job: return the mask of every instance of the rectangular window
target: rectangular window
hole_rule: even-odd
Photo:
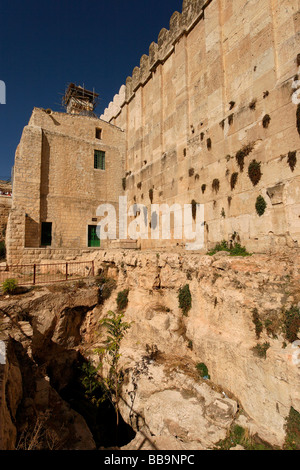
[[[102,138],[102,129],[100,128],[96,128],[95,135],[96,139],[97,139],[101,140]]]
[[[97,230],[97,226],[95,225],[89,225],[88,228],[88,247],[100,247],[100,238],[98,237]]]
[[[52,240],[52,223],[48,222],[42,222],[41,231],[41,246],[51,246]]]
[[[103,151],[95,150],[94,153],[94,168],[97,169],[105,170],[105,152]]]

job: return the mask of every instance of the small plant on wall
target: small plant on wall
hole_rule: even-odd
[[[296,121],[297,129],[300,136],[300,105],[299,103],[297,107],[296,117]]]
[[[298,306],[294,306],[284,313],[284,330],[285,338],[291,343],[292,343],[298,339],[298,335],[300,330],[300,310]]]
[[[286,423],[285,427],[286,431],[286,437],[284,446],[284,450],[300,450],[300,413],[291,406],[289,415],[286,419]]]
[[[218,193],[220,188],[220,181],[218,179],[214,179],[212,183],[212,188],[215,193]]]
[[[129,289],[125,289],[125,290],[119,292],[117,296],[117,303],[119,313],[121,311],[122,311],[126,310],[128,303],[128,299]]]
[[[201,187],[202,194],[204,194],[206,190],[206,184],[203,184]]]
[[[196,220],[197,208],[197,202],[194,200],[193,199],[191,203],[192,209],[192,214],[193,220]]]
[[[188,313],[192,306],[192,298],[191,294],[188,283],[187,285],[186,285],[179,290],[178,297],[179,302],[179,306],[185,317]]]
[[[247,156],[253,151],[254,147],[254,143],[250,143],[242,147],[236,154],[236,160],[241,172],[243,172],[244,166],[244,161]]]
[[[152,187],[150,190],[149,188],[149,198],[151,202],[152,205],[154,194]]]
[[[261,195],[257,197],[256,204],[256,210],[257,214],[261,217],[264,214],[267,207],[267,204],[264,198]]]
[[[261,169],[261,162],[257,162],[256,160],[253,160],[250,164],[248,168],[248,175],[254,187],[255,186],[260,182],[262,176]]]
[[[262,344],[257,344],[256,346],[252,348],[254,355],[262,359],[266,359],[267,355],[267,352],[270,347],[270,343],[268,342],[266,342]]]
[[[259,339],[260,339],[263,329],[263,323],[261,322],[257,308],[254,308],[252,318],[252,320],[255,326],[256,338]]]
[[[297,162],[296,151],[293,151],[288,153],[288,161],[287,159],[290,168],[292,172],[293,172],[296,166]]]
[[[266,114],[263,119],[262,124],[263,122],[263,126],[265,129],[268,128],[271,121],[271,117],[267,114]]]
[[[210,377],[207,366],[206,367],[205,363],[197,363],[196,366],[196,368],[198,372],[200,375],[200,377],[205,378],[209,380],[210,378]]]
[[[255,110],[256,109],[257,99],[253,99],[249,105],[249,107],[251,110]]]
[[[239,173],[235,172],[231,175],[230,186],[231,184],[231,190],[235,190],[234,189],[237,183],[238,179],[238,174]]]
[[[233,123],[234,118],[234,114],[232,114],[228,116],[228,123],[230,127]]]

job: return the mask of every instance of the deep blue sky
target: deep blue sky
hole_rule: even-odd
[[[174,11],[182,11],[182,0],[31,0],[1,0],[0,13],[0,79],[6,83],[6,105],[0,105],[0,179],[10,177],[15,151],[20,139],[23,127],[28,123],[33,107],[51,108],[56,111],[62,111],[60,103],[67,84],[71,82],[82,85],[99,93],[101,99],[96,112],[99,116],[135,67],[144,53],[148,54],[150,42],[157,40],[160,29],[169,26],[169,19]]]

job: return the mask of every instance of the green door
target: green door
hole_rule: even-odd
[[[100,247],[100,239],[97,234],[97,226],[91,225],[93,226],[88,226],[88,247]]]

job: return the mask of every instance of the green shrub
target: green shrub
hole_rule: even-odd
[[[261,334],[263,330],[263,324],[260,319],[259,317],[258,310],[255,308],[253,311],[252,319],[255,326],[256,336],[257,339],[260,339]]]
[[[198,363],[196,366],[196,368],[202,378],[206,378],[210,379],[210,375],[209,375],[207,366],[203,363]]]
[[[249,433],[245,429],[235,423],[231,428],[228,436],[224,440],[220,441],[216,444],[216,449],[224,450],[228,450],[239,445],[243,446],[244,450],[276,450],[276,448],[273,448],[270,444],[261,440],[257,434],[249,436]]]
[[[251,253],[247,252],[246,248],[242,246],[238,243],[235,243],[231,249],[230,250],[230,255],[233,256],[251,256]]]
[[[179,303],[179,307],[180,307],[184,315],[187,316],[189,310],[191,309],[192,305],[192,298],[191,293],[189,287],[189,285],[188,284],[181,288],[180,288],[178,296]]]
[[[111,278],[107,278],[103,276],[100,276],[98,283],[99,288],[98,301],[99,304],[103,304],[104,301],[110,298],[111,295],[117,284],[115,280]]]
[[[117,296],[117,302],[118,310],[121,311],[125,310],[127,307],[128,303],[128,299],[129,289],[125,289],[125,290],[119,292]]]
[[[220,181],[218,179],[214,179],[212,183],[212,188],[215,193],[218,193],[220,188]]]
[[[255,186],[260,182],[262,176],[261,169],[261,162],[256,162],[258,161],[254,160],[249,164],[248,171],[248,175],[254,187]]]
[[[296,166],[297,162],[296,151],[293,151],[288,153],[288,165],[293,173]]]
[[[238,174],[239,173],[235,172],[231,175],[231,182],[230,180],[231,190],[235,190],[234,189],[237,183],[238,178]]]
[[[254,147],[254,143],[253,142],[244,146],[237,152],[235,157],[241,172],[243,172],[244,167],[244,163],[245,157],[246,157],[253,151]]]
[[[6,279],[2,284],[2,290],[4,294],[13,294],[17,290],[18,284],[17,280],[15,279]]]
[[[253,348],[252,349],[253,352],[257,357],[266,359],[266,355],[268,350],[270,347],[270,343],[266,342],[263,344],[258,344]]]
[[[292,343],[298,339],[298,335],[300,327],[300,309],[297,307],[292,307],[292,308],[284,313],[284,329],[285,339],[291,343]]]
[[[289,415],[286,421],[286,436],[284,448],[286,450],[300,450],[300,413],[296,411],[293,407],[291,407]]]
[[[211,256],[212,256],[218,252],[223,251],[230,253],[230,256],[251,256],[251,254],[247,252],[246,248],[241,246],[239,243],[235,243],[230,247],[227,242],[224,239],[223,241],[217,244],[214,249],[208,252],[207,254]]]
[[[256,202],[256,206],[255,204],[257,214],[261,217],[264,214],[267,207],[267,204],[263,197],[261,195],[257,198]]]

